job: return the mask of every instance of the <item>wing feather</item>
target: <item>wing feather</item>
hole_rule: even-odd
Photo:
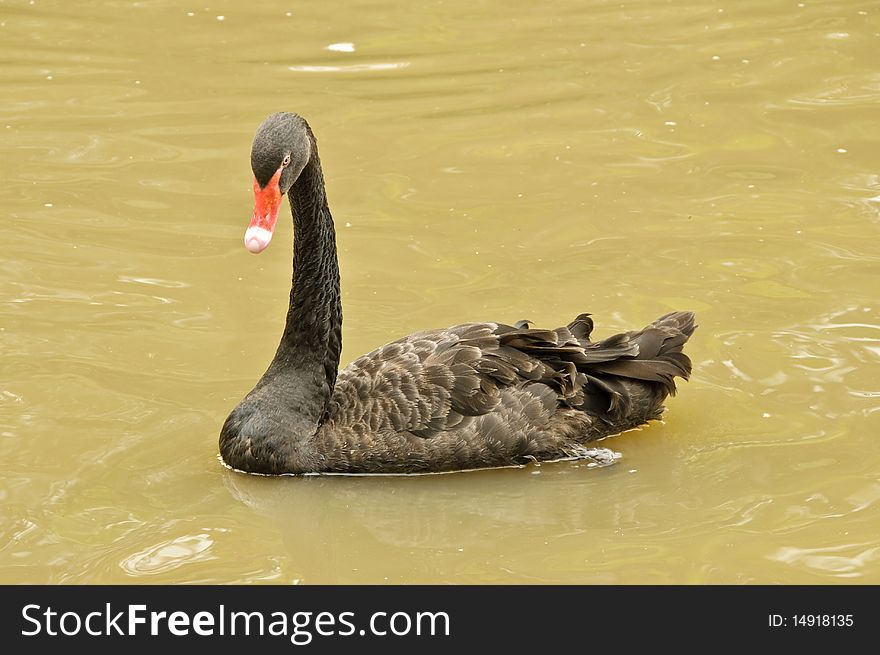
[[[532,328],[525,320],[513,326],[490,323],[470,323],[439,330],[421,332],[395,341],[355,361],[339,374],[328,414],[339,425],[367,425],[372,432],[405,432],[426,439],[470,425],[474,419],[489,444],[506,430],[515,439],[507,417],[514,411],[535,422],[562,407],[579,409],[611,422],[632,411],[634,382],[657,384],[666,393],[675,393],[674,377],[688,378],[692,364],[681,348],[695,328],[691,313],[679,312],[663,316],[643,330],[618,334],[597,342],[590,341],[594,325],[590,314],[581,314],[566,326],[553,330]],[[512,389],[525,390],[527,394],[507,394]]]

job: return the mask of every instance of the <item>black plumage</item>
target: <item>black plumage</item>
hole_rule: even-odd
[[[636,427],[661,415],[664,397],[675,392],[674,377],[688,378],[692,365],[681,349],[696,328],[691,312],[672,312],[641,329],[592,342],[593,320],[583,313],[566,326],[552,330],[532,328],[526,320],[516,324],[472,323],[412,334],[364,355],[337,373],[341,343],[341,312],[335,237],[314,136],[306,122],[296,114],[274,114],[259,127],[251,156],[256,182],[263,187],[276,171],[281,171],[279,186],[290,198],[294,221],[294,277],[286,326],[276,355],[263,377],[227,419],[220,434],[220,452],[227,465],[243,471],[272,474],[323,472],[350,473],[405,473],[449,471],[523,464],[529,461],[606,455],[585,446],[594,440]]]

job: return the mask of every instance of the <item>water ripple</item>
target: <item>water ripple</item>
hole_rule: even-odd
[[[127,572],[134,575],[150,575],[167,572],[188,564],[206,560],[211,558],[210,550],[215,542],[208,533],[182,536],[153,545],[122,560],[120,566]]]

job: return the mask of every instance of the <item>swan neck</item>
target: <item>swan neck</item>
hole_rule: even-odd
[[[269,373],[286,378],[295,391],[289,398],[300,417],[317,427],[324,419],[335,382],[340,357],[342,317],[340,295],[339,273],[333,220],[328,206],[323,176],[314,137],[310,135],[312,148],[310,160],[288,193],[293,217],[294,234],[293,251],[293,274],[289,307],[282,339]]]

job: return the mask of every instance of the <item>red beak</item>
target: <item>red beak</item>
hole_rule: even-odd
[[[259,253],[267,247],[271,240],[277,219],[282,197],[279,182],[283,167],[279,167],[274,175],[262,189],[255,177],[253,181],[253,188],[255,200],[254,213],[244,238],[244,242],[247,249],[254,254]]]

